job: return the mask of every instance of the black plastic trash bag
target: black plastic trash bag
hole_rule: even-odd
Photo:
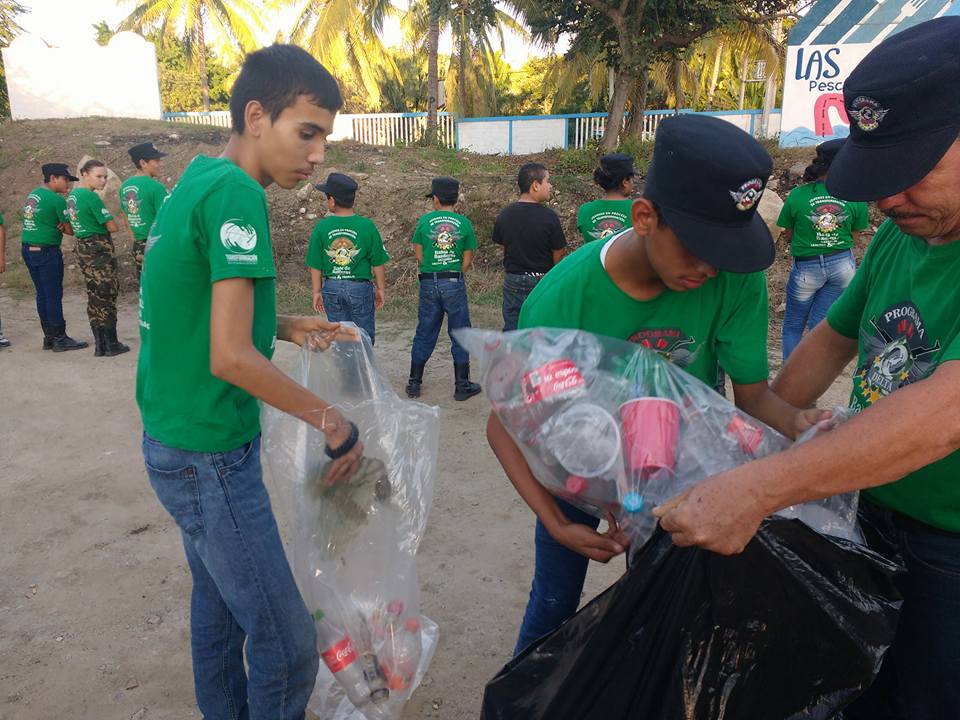
[[[482,720],[808,720],[832,718],[872,683],[894,635],[901,600],[893,581],[896,567],[861,545],[817,534],[798,520],[769,518],[741,555],[726,557],[696,548],[677,548],[661,529],[633,559],[628,573],[553,633],[539,640],[507,665],[485,688]]]

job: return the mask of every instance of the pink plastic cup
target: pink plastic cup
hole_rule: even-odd
[[[675,466],[680,414],[678,403],[663,398],[645,397],[628,401],[619,407],[627,468],[634,473],[649,474],[660,469],[672,470]]]

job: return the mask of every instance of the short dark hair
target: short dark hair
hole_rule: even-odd
[[[545,179],[548,173],[548,169],[543,165],[538,163],[527,163],[520,168],[517,178],[518,185],[521,193],[528,193],[533,183],[538,181],[541,182]]]
[[[456,205],[459,199],[459,194],[455,194],[451,195],[435,195],[440,205],[445,206],[452,206]]]
[[[105,165],[102,161],[95,159],[90,159],[80,167],[79,174],[85,174],[89,172],[93,169],[99,167],[105,167]]]
[[[333,199],[335,206],[340,208],[347,209],[352,209],[355,204],[355,200],[347,201],[337,198],[331,195],[327,197],[329,197]]]
[[[635,177],[635,173],[628,173],[621,170],[612,170],[606,167],[605,168],[602,164],[594,170],[593,175],[594,180],[603,190],[608,191],[620,188],[625,180]]]
[[[246,58],[231,93],[230,108],[233,132],[241,134],[245,131],[244,111],[249,101],[258,101],[270,115],[271,121],[275,121],[284,109],[293,105],[300,96],[306,96],[317,106],[336,113],[344,103],[337,82],[324,66],[302,48],[288,44],[275,44],[250,54]]]

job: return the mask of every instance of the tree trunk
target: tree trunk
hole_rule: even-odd
[[[205,41],[203,9],[202,3],[196,3],[195,43],[198,47],[194,50],[199,53],[198,58],[203,110],[208,113],[210,109],[209,92],[209,81],[207,73],[206,52]]]
[[[745,52],[742,58],[741,67],[741,73],[738,103],[738,109],[742,110],[744,108],[745,94],[748,73],[747,68],[748,58]]]
[[[439,83],[438,58],[439,24],[439,18],[431,1],[430,20],[427,37],[428,71],[427,124],[426,128],[425,139],[428,144],[436,144],[438,140],[438,105]]]
[[[606,153],[614,151],[617,146],[627,101],[637,82],[637,77],[632,71],[620,69],[616,80],[613,99],[608,114],[601,145]]]
[[[711,109],[718,82],[722,58],[723,56],[725,42],[721,39],[717,49],[706,103],[707,109]]]
[[[458,94],[459,115],[465,117],[469,115],[467,107],[466,65],[467,59],[465,54],[467,44],[464,39],[458,51],[457,96]]]
[[[675,57],[672,62],[673,79],[675,94],[675,110],[677,115],[685,107],[685,96],[683,84],[683,62],[680,58]]]
[[[630,100],[630,113],[625,131],[625,136],[637,139],[641,141],[646,140],[644,136],[645,116],[649,86],[649,68],[645,68],[642,72]]]

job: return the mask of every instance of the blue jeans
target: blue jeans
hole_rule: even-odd
[[[784,362],[799,343],[805,328],[812,329],[825,318],[829,309],[850,282],[856,272],[856,263],[850,250],[833,255],[806,260],[795,258],[789,277],[786,290],[786,304],[783,328],[782,349]]]
[[[418,322],[412,346],[411,358],[413,364],[426,364],[433,352],[442,326],[444,313],[447,317],[447,328],[451,341],[454,364],[466,364],[469,360],[468,352],[453,338],[452,331],[459,328],[471,327],[465,281],[461,278],[446,278],[420,280]]]
[[[527,276],[507,273],[504,278],[503,289],[503,300],[502,313],[504,321],[504,332],[516,330],[518,326],[518,320],[523,302],[536,286],[543,276]]]
[[[324,307],[328,320],[332,322],[352,322],[365,331],[371,340],[372,345],[375,341],[375,316],[374,287],[372,282],[358,282],[346,280],[331,279],[325,279],[322,288],[322,292]]]
[[[59,324],[64,322],[62,306],[64,267],[61,249],[57,246],[30,246],[21,244],[21,254],[36,289],[36,305],[39,318],[44,323]]]
[[[960,535],[942,533],[918,524],[861,498],[860,518],[868,543],[872,549],[903,564],[906,570],[896,582],[904,600],[894,642],[886,655],[878,678],[865,694],[844,711],[844,720],[940,720],[960,717]]]
[[[535,531],[535,567],[530,594],[514,652],[515,657],[534,641],[551,632],[575,614],[579,605],[588,566],[589,558],[573,551],[555,541],[538,518]],[[596,529],[599,525],[598,519],[557,498],[556,503],[569,520]]]
[[[196,699],[204,720],[302,720],[318,669],[315,628],[289,568],[262,476],[259,436],[246,445],[227,452],[209,453],[186,451],[164,445],[144,434],[142,445],[147,474],[160,501],[179,526],[193,581],[191,605],[191,640]],[[250,673],[244,670],[244,644]]]

